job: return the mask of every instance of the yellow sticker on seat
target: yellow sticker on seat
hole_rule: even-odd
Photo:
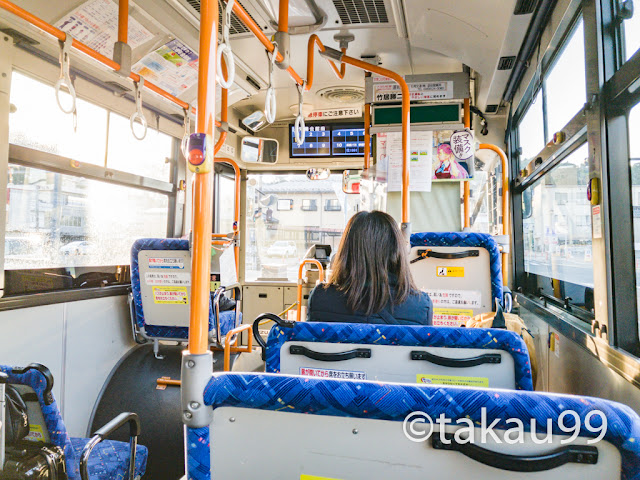
[[[437,266],[437,273],[436,271],[438,277],[464,277],[464,267],[453,267]]]
[[[301,474],[300,479],[301,480],[341,480],[339,479],[338,479],[326,477],[315,476],[311,475]]]
[[[464,324],[473,317],[473,310],[469,309],[441,308],[434,308],[432,323],[435,326],[445,326],[458,327]]]
[[[489,382],[487,377],[475,377],[453,376],[442,375],[418,374],[417,377],[417,383],[455,386],[489,387]]]
[[[42,426],[37,424],[29,424],[30,430],[28,434],[25,438],[26,440],[33,441],[46,442],[46,440]]]
[[[188,292],[187,287],[153,287],[153,299],[155,304],[188,304]]]

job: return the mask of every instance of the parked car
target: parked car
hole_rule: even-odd
[[[269,247],[267,251],[267,255],[273,257],[292,257],[297,256],[297,248],[294,242],[290,241],[277,241]]]

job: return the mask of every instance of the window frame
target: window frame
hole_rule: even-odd
[[[302,211],[318,211],[317,199],[302,199],[301,203],[301,207],[300,207]],[[308,206],[310,207],[305,207],[305,202],[310,202],[312,203]]]

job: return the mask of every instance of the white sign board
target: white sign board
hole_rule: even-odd
[[[414,192],[429,192],[431,188],[432,175],[433,137],[433,131],[410,132],[410,189]],[[391,132],[377,134],[377,171],[386,172],[387,184],[387,192],[401,191],[402,185],[402,132]]]
[[[433,82],[425,82],[409,83],[410,101],[429,100],[441,100],[453,98],[453,81],[437,81]],[[402,95],[400,87],[396,82],[389,82],[387,78],[387,83],[374,83],[373,90],[373,94],[374,102],[378,103],[385,102],[396,102],[402,100]]]
[[[362,107],[358,106],[354,107],[346,107],[329,109],[315,110],[310,113],[307,117],[307,119],[317,120],[331,118],[357,118],[362,117],[363,113],[362,111]]]

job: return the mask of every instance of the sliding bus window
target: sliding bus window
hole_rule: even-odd
[[[631,17],[626,19],[621,23],[622,35],[623,39],[622,46],[624,50],[623,57],[625,61],[629,60],[638,50],[640,47],[640,6],[638,0],[631,4],[633,13]]]
[[[629,129],[629,143],[631,178],[631,184],[633,216],[634,246],[636,279],[636,286],[638,306],[638,317],[640,323],[640,104],[636,104],[630,111],[628,123]]]
[[[524,191],[522,197],[524,260],[527,290],[531,293],[557,300],[561,304],[569,307],[575,312],[592,313],[594,308],[593,288],[592,234],[591,227],[590,205],[586,195],[589,174],[588,165],[588,148],[586,143],[570,154],[538,181]]]
[[[332,174],[329,179],[312,181],[307,178],[305,173],[254,173],[248,175],[247,186],[247,218],[246,222],[247,248],[245,259],[245,281],[297,281],[298,265],[308,248],[315,244],[326,244],[331,246],[333,253],[337,249],[345,226],[350,217],[357,212],[360,201],[359,195],[347,195],[342,192],[342,173]]]
[[[10,101],[13,108],[9,118],[9,143],[51,153],[86,163],[103,166],[105,162],[107,135],[107,110],[78,98],[76,103],[77,113],[77,128],[74,132],[73,115],[63,113],[57,105],[53,86],[46,84],[14,71],[12,75]],[[61,94],[62,100],[65,94]]]
[[[525,168],[528,164],[545,146],[542,90],[539,90],[527,110],[524,114],[518,126],[518,133],[519,143],[521,151],[519,164],[521,168]]]
[[[220,173],[216,174],[217,183],[216,187],[215,218],[215,231],[218,233],[229,233],[233,231],[233,224],[235,220],[235,181],[233,175],[228,173],[224,170],[220,168]],[[215,170],[218,171],[218,165]]]

